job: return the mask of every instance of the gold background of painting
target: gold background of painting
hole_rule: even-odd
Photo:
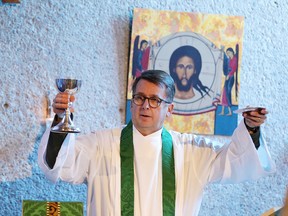
[[[244,17],[240,16],[234,16],[210,14],[190,13],[186,12],[166,11],[161,11],[135,8],[134,11],[131,38],[131,44],[129,66],[127,99],[131,99],[132,95],[131,90],[131,86],[133,81],[132,76],[132,71],[133,43],[137,35],[140,35],[140,40],[147,40],[150,44],[154,44],[162,38],[176,32],[194,32],[200,34],[212,42],[219,50],[223,45],[226,49],[232,47],[234,51],[237,43],[239,45],[238,64],[238,92],[240,88],[239,83],[240,83],[239,76],[241,67],[243,35],[244,23]],[[166,129],[171,129],[183,132],[192,132],[200,134],[214,134],[214,127],[215,111],[191,116],[173,115],[166,120],[165,125]],[[238,104],[235,95],[234,84],[232,91],[232,104]],[[221,90],[223,89],[224,81],[224,75],[222,78]]]

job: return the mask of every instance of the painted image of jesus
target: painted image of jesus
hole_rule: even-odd
[[[194,90],[198,91],[202,98],[205,94],[209,95],[209,91],[210,89],[206,86],[204,86],[199,78],[202,66],[202,59],[199,51],[193,46],[186,45],[178,48],[173,52],[170,58],[169,64],[169,68],[170,74],[174,80],[176,89],[175,98],[182,99],[189,99],[194,98],[195,94]]]

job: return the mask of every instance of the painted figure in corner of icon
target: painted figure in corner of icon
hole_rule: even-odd
[[[148,69],[149,61],[149,57],[150,49],[149,44],[147,40],[141,40],[141,43],[140,41],[140,37],[141,36],[137,35],[134,41],[133,53],[132,66],[132,74],[133,80],[141,75],[142,72]]]
[[[235,82],[235,93],[236,99],[237,101],[238,93],[238,78],[237,80],[238,74],[238,57],[239,47],[237,43],[235,51],[230,47],[226,50],[226,54],[224,54],[223,69],[223,71],[225,78],[224,86],[222,92],[222,97],[221,101],[222,109],[220,115],[224,115],[225,113],[225,108],[227,108],[228,112],[226,115],[232,115],[231,107],[232,105],[232,89]],[[236,78],[236,83],[235,81]]]

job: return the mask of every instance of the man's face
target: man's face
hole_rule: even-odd
[[[131,101],[131,104],[132,121],[134,125],[141,134],[145,136],[155,132],[162,128],[165,118],[171,114],[173,109],[174,104],[169,104],[162,102],[160,106],[156,108],[150,108],[147,98],[142,106],[138,106]],[[150,98],[152,97],[156,97],[166,100],[166,95],[165,88],[156,85],[152,83],[145,80],[140,80],[137,85],[136,90],[133,94],[139,94]]]
[[[176,79],[174,80],[177,87],[179,91],[189,91],[192,87],[192,76],[195,72],[195,67],[193,59],[187,56],[183,56],[177,61],[175,69],[175,73],[177,74]]]

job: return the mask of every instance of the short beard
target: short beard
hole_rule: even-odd
[[[184,86],[181,82],[182,80],[179,79],[177,75],[175,76],[174,77],[174,81],[178,90],[181,91],[188,92],[193,86],[193,81],[192,83],[193,79],[192,81],[193,76],[192,75],[188,81],[187,79],[187,85]]]

